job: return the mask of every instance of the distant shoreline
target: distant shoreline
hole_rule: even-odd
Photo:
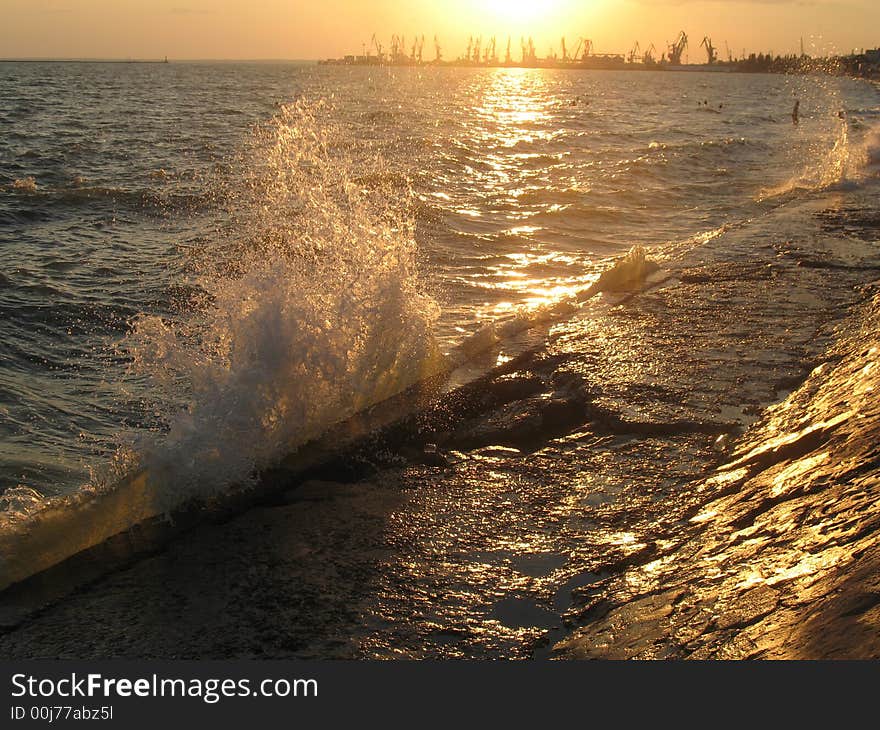
[[[0,58],[0,64],[109,64],[118,65],[133,64],[140,65],[207,64],[283,64],[310,66],[329,66],[362,67],[375,69],[408,68],[424,69],[439,68],[516,69],[612,71],[719,73],[756,73],[802,75],[832,75],[875,80],[880,76],[880,71],[874,68],[839,68],[832,70],[819,66],[802,68],[752,68],[745,64],[683,64],[675,66],[659,63],[647,66],[640,64],[616,64],[588,66],[573,65],[482,65],[454,61],[437,63],[411,64],[347,63],[332,59],[137,59],[62,58]]]
[[[172,59],[111,59],[89,58],[0,58],[0,63],[55,63],[59,64],[68,63],[111,64],[154,64],[209,63],[286,63],[306,65],[317,64],[318,60],[304,59]]]

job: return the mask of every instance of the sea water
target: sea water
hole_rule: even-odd
[[[706,73],[320,67],[294,63],[5,63],[0,65],[0,471],[4,530],[47,506],[78,503],[141,467],[170,474],[156,503],[161,509],[241,483],[350,414],[395,393],[434,369],[438,358],[491,323],[551,305],[587,286],[635,244],[663,263],[727,232],[829,193],[848,195],[872,184],[877,158],[878,89],[867,82],[842,78]],[[800,124],[794,125],[789,113],[800,99]],[[783,219],[797,233],[797,215]],[[749,258],[745,247],[729,256]]]

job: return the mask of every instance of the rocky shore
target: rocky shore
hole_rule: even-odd
[[[876,657],[880,652],[878,465],[878,302],[871,284],[880,271],[873,219],[859,222],[859,211],[819,206],[795,212],[815,223],[811,233],[792,238],[780,218],[734,230],[661,263],[671,276],[667,285],[626,301],[597,302],[515,351],[503,343],[490,354],[494,368],[321,460],[318,468],[297,472],[293,459],[265,478],[273,485],[260,506],[178,533],[172,541],[10,615],[0,630],[0,653],[7,658],[58,657],[251,658],[789,658]],[[8,607],[15,592],[0,593],[0,608]]]
[[[578,628],[555,648],[556,655],[568,658],[768,658],[772,659],[877,658],[880,654],[880,518],[876,506],[880,491],[880,404],[878,396],[880,342],[877,327],[880,302],[876,297],[859,315],[829,357],[787,401],[769,410],[739,443],[728,461],[693,488],[716,495],[690,517],[690,537],[662,549],[613,579],[613,587],[580,596],[583,605],[572,619]]]

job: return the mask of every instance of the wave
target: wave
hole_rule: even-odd
[[[208,500],[253,484],[257,474],[350,416],[407,388],[442,364],[433,333],[440,307],[423,292],[409,201],[378,155],[331,124],[325,107],[301,102],[281,108],[273,119],[258,130],[238,161],[244,167],[233,188],[219,191],[231,204],[232,234],[201,250],[188,286],[202,293],[191,309],[172,320],[144,314],[136,317],[119,349],[131,362],[130,380],[147,382],[153,409],[164,425],[160,430],[125,436],[112,463],[76,495],[42,500],[24,486],[7,494],[5,508],[0,513],[0,584],[8,584],[150,518],[171,512],[192,499]]]
[[[402,195],[382,159],[328,122],[327,108],[302,102],[282,107],[276,117],[257,133],[244,161],[245,169],[237,190],[225,192],[234,202],[234,238],[219,243],[210,258],[199,261],[191,284],[211,302],[176,324],[155,316],[139,316],[125,345],[133,357],[134,371],[146,377],[163,396],[157,406],[165,412],[168,433],[133,445],[146,464],[176,472],[174,502],[184,493],[204,495],[243,481],[353,413],[404,389],[422,375],[438,353],[432,333],[440,309],[422,290],[408,197]],[[188,384],[185,404],[178,407],[180,382]]]
[[[814,191],[855,188],[880,175],[880,124],[864,125],[842,120],[831,137],[832,143],[830,150],[826,151],[813,149],[805,166],[790,179],[778,185],[762,190],[757,197],[758,202],[779,197],[799,190]]]
[[[706,150],[724,149],[730,147],[754,147],[758,149],[766,149],[767,144],[759,140],[739,136],[741,137],[726,137],[713,139],[691,140],[680,142],[661,142],[654,140],[641,148],[639,152],[646,153],[655,151],[692,152],[700,152]]]
[[[444,355],[438,353],[431,334],[436,305],[409,286],[400,287],[400,274],[412,272],[392,266],[393,286],[386,287],[388,268],[379,266],[381,293],[368,284],[369,303],[348,298],[343,319],[334,326],[323,310],[307,322],[297,307],[298,321],[290,324],[307,339],[266,326],[283,324],[274,307],[287,290],[270,295],[262,305],[252,301],[253,289],[241,292],[252,305],[234,332],[221,325],[224,335],[244,338],[245,359],[230,357],[211,367],[198,358],[189,366],[191,377],[201,377],[186,408],[170,416],[170,432],[137,448],[120,448],[103,477],[74,494],[47,499],[24,485],[7,490],[0,499],[0,590],[124,533],[124,544],[107,547],[111,560],[139,549],[139,541],[164,540],[175,533],[174,519],[192,523],[194,506],[221,509],[250,498],[248,492],[258,471],[281,463],[306,465],[328,448],[390,422],[421,403],[422,391],[431,392],[437,376],[458,383],[471,381],[496,364],[495,356],[476,364],[473,359],[504,340],[512,353],[529,345],[512,341],[522,332],[571,316],[585,300],[604,290],[622,292],[633,286],[655,286],[656,265],[646,261],[643,249],[637,247],[589,286],[573,288],[567,295],[491,322]],[[177,371],[168,364],[175,357],[207,356],[202,347],[166,338],[169,326],[143,317],[133,335],[138,354],[158,378]],[[343,278],[338,282],[318,281],[332,300],[328,287],[351,287],[352,280]],[[142,326],[149,322],[162,328],[159,334]],[[402,392],[418,382],[414,397]],[[379,329],[363,340],[364,327]],[[248,286],[247,277],[237,277],[238,287]],[[372,298],[378,293],[390,299],[381,303]],[[301,452],[297,449],[308,442],[314,446]],[[224,311],[223,299],[214,308]],[[399,296],[408,291],[415,299]],[[369,408],[382,402],[378,412]],[[278,286],[278,278],[265,283]]]
[[[199,193],[173,192],[150,188],[135,189],[110,187],[94,185],[90,186],[75,180],[72,186],[52,187],[40,186],[32,176],[16,180],[5,188],[16,194],[27,196],[36,203],[44,204],[47,210],[52,210],[57,205],[69,207],[88,206],[104,202],[121,205],[131,209],[158,212],[177,212],[202,209],[210,200]]]

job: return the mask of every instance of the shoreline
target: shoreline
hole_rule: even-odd
[[[821,366],[784,402],[768,410],[760,422],[746,434],[725,463],[695,489],[707,489],[712,481],[724,485],[715,498],[690,517],[691,535],[668,550],[656,550],[613,579],[615,585],[599,600],[583,595],[572,634],[553,648],[555,657],[571,659],[875,659],[880,657],[880,516],[876,507],[880,478],[876,444],[880,426],[880,406],[875,393],[880,336],[875,324],[880,310],[880,293],[876,293],[845,326],[846,332]]]
[[[871,586],[876,520],[869,501],[844,502],[838,513],[822,499],[853,487],[837,470],[828,472],[825,486],[813,479],[809,459],[828,450],[827,467],[836,468],[832,447],[855,457],[854,473],[874,480],[873,457],[863,449],[876,425],[870,390],[861,392],[867,419],[841,418],[836,397],[814,398],[871,384],[867,340],[880,305],[851,290],[870,282],[880,266],[867,252],[861,261],[767,237],[773,221],[696,249],[674,268],[675,282],[625,302],[600,304],[552,327],[497,369],[498,351],[485,360],[488,372],[460,389],[452,389],[347,449],[297,485],[278,482],[272,499],[204,522],[147,554],[130,554],[113,570],[68,588],[67,594],[25,605],[0,628],[0,649],[9,657],[486,658],[751,655],[750,632],[774,635],[768,626],[778,614],[788,626],[828,604],[841,610],[820,625],[836,643],[779,642],[785,656],[878,655],[875,644],[850,645],[842,628],[852,622],[876,627]],[[791,466],[816,487],[792,491],[804,514],[849,524],[832,548],[854,535],[848,557],[817,561],[811,573],[781,549],[793,527],[773,510],[785,509],[789,497],[767,499],[770,479]],[[763,588],[758,582],[741,589],[735,569],[724,574],[715,603],[706,603],[707,570],[700,551],[709,544],[720,556],[736,531],[741,551],[761,535],[760,520],[772,518],[765,579],[779,566],[785,578]],[[828,591],[840,589],[848,559],[855,570],[838,603],[818,591],[800,605],[791,592],[807,583]],[[795,211],[829,230],[840,224],[820,205]],[[792,432],[787,449],[766,449],[772,427]],[[693,521],[717,503],[730,519]],[[813,535],[819,526],[805,518],[797,535]],[[729,321],[720,323],[708,297],[725,308]],[[682,637],[697,611],[699,631]],[[746,551],[736,565],[756,558]]]

